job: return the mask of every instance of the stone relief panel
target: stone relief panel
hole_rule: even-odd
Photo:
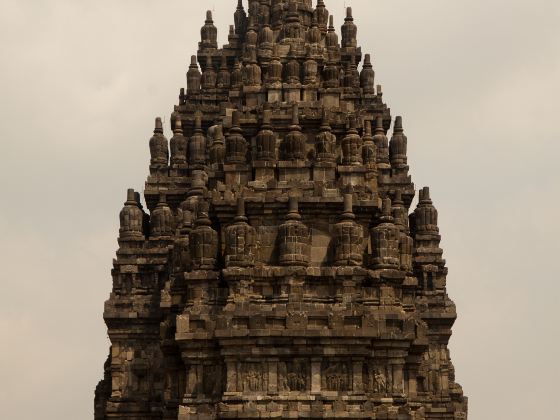
[[[238,384],[238,390],[245,392],[264,392],[268,387],[268,377],[265,363],[244,363],[240,365],[238,370],[240,374],[238,376],[239,383]]]
[[[279,392],[304,392],[310,390],[310,376],[309,361],[305,359],[296,359],[298,360],[287,362],[282,362],[278,363],[278,388]]]
[[[324,362],[322,366],[322,389],[328,391],[352,391],[352,368],[350,363],[337,361],[333,361],[331,362]]]

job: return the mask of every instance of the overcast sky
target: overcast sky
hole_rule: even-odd
[[[0,418],[7,420],[77,420],[93,418],[93,396],[109,347],[101,311],[111,289],[110,268],[117,247],[118,217],[128,186],[142,191],[148,171],[149,143],[155,115],[168,118],[185,78],[190,55],[195,52],[206,8],[214,7],[220,45],[225,43],[236,1],[144,0],[0,0],[0,188],[4,195],[0,209],[0,253],[2,272],[0,279]],[[560,369],[557,359],[560,343],[560,284],[557,267],[559,229],[559,195],[560,1],[548,0],[347,0],[354,10],[362,50],[372,53],[377,82],[383,85],[385,99],[395,115],[403,115],[411,173],[417,188],[428,184],[440,215],[444,254],[449,266],[448,291],[457,304],[459,316],[450,345],[458,379],[468,396],[471,420],[554,419]],[[338,28],[343,20],[344,0],[325,0]]]

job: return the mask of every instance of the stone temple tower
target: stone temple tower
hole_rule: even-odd
[[[349,7],[339,34],[323,0],[239,0],[226,44],[219,48],[211,11],[205,18],[197,55],[193,57],[171,117],[172,139],[165,138],[159,117],[149,144],[151,158],[142,207],[139,193],[129,189],[120,217],[119,246],[112,270],[113,288],[103,313],[111,343],[104,378],[96,388],[95,419],[186,420],[280,418],[339,418],[400,420],[467,419],[467,400],[456,380],[447,345],[456,316],[455,306],[446,293],[446,271],[436,213],[428,187],[420,189],[417,208],[409,209],[416,193],[407,162],[407,141],[401,116],[393,119],[375,79],[371,56],[363,53],[357,42],[357,27]]]

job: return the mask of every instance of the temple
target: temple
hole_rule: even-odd
[[[104,372],[95,394],[95,419],[164,420],[337,418],[400,420],[467,419],[467,399],[456,380],[447,345],[456,316],[455,306],[446,293],[447,270],[441,247],[436,211],[428,187],[420,188],[417,207],[410,209],[416,194],[407,163],[407,141],[401,116],[393,118],[376,81],[371,55],[363,53],[357,42],[357,27],[350,7],[337,34],[334,17],[322,0],[250,0],[246,6],[239,0],[225,45],[219,47],[211,11],[206,14],[197,55],[193,56],[170,120],[173,137],[167,140],[159,117],[148,145],[151,157],[142,206],[140,193],[129,188],[120,217],[119,246],[112,270],[113,288],[103,310],[111,345]]]

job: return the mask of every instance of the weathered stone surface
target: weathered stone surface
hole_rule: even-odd
[[[392,120],[375,77],[370,54],[365,55],[361,73],[357,68],[363,58],[351,9],[347,10],[340,40],[324,1],[298,0],[249,0],[247,12],[239,0],[226,44],[220,49],[211,12],[206,17],[197,54],[193,57],[171,119],[173,136],[168,144],[159,117],[150,144],[150,166],[144,196],[149,216],[142,207],[139,194],[130,189],[120,215],[119,246],[112,270],[113,289],[103,311],[112,347],[95,398],[95,419],[163,419],[202,420],[220,418],[341,418],[417,420],[466,419],[468,401],[457,383],[447,346],[456,315],[455,306],[446,294],[446,271],[436,213],[428,188],[420,190],[418,207],[409,211],[416,191],[408,173],[407,142],[400,117],[396,118],[390,143],[387,136]]]

